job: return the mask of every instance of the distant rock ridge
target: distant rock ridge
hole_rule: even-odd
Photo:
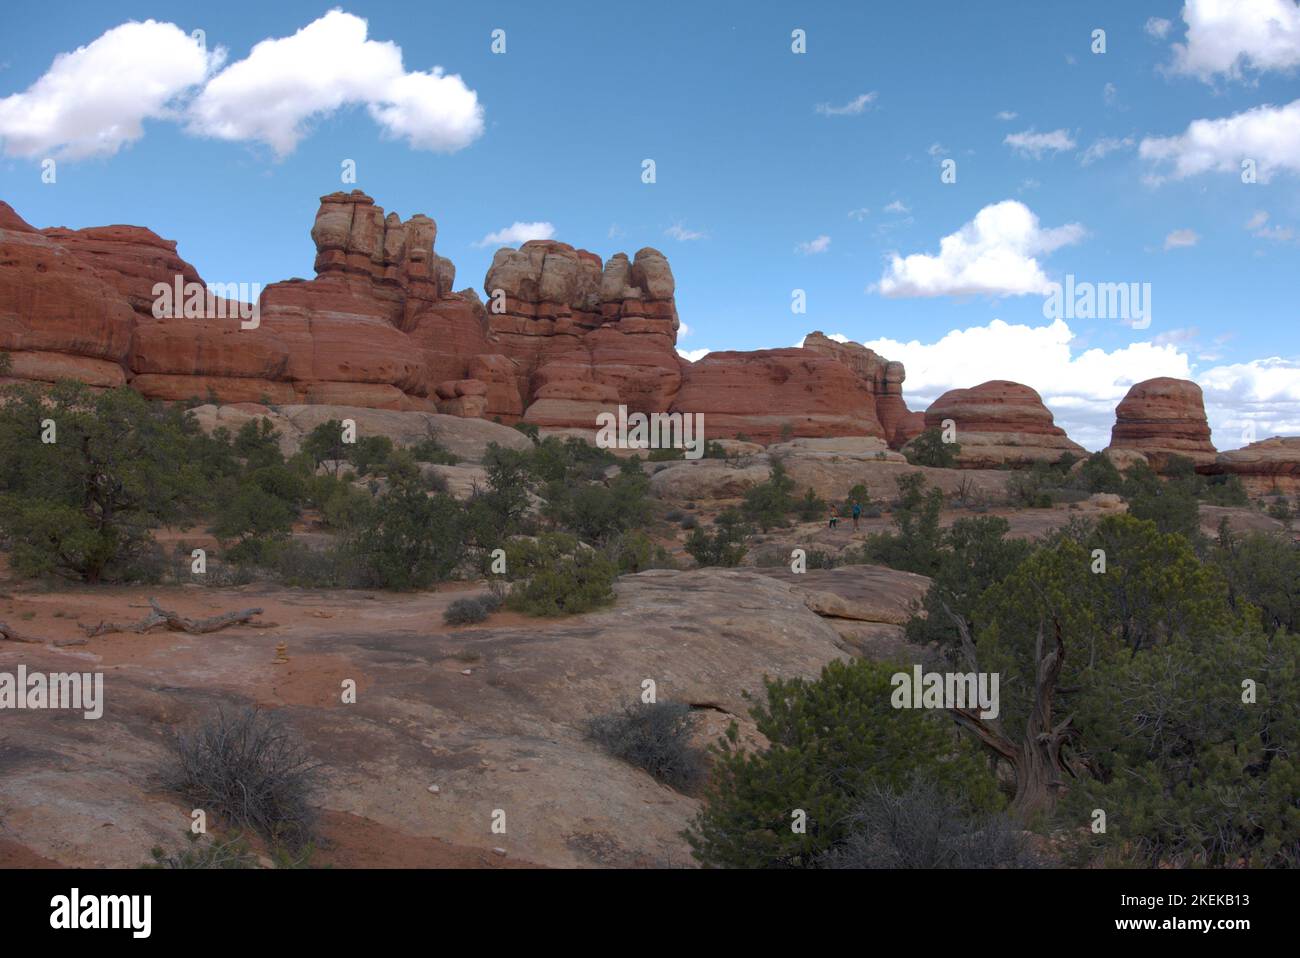
[[[674,275],[665,255],[652,247],[602,260],[597,254],[549,239],[496,251],[482,290],[455,290],[455,265],[435,251],[437,224],[421,213],[404,220],[355,190],[324,195],[311,228],[317,277],[276,282],[261,292],[258,328],[245,330],[231,309],[225,318],[155,318],[155,285],[204,282],[196,269],[179,255],[176,243],[138,226],[35,229],[0,200],[0,349],[11,356],[10,380],[46,382],[73,377],[97,388],[129,385],[147,397],[165,400],[214,399],[220,404],[334,405],[530,423],[547,430],[593,435],[598,414],[625,405],[633,412],[701,413],[709,439],[743,438],[766,444],[797,438],[865,437],[897,451],[927,428],[954,422],[962,467],[1019,466],[1087,452],[1065,435],[1035,389],[999,379],[941,395],[924,413],[909,410],[902,396],[905,368],[864,346],[811,332],[799,348],[712,352],[692,364],[676,353],[678,318]],[[1199,385],[1164,377],[1135,384],[1118,407],[1109,453],[1124,463],[1145,459],[1162,471],[1174,455],[1191,458],[1200,472],[1238,474],[1252,491],[1295,491],[1300,482],[1300,439],[1277,437],[1220,455],[1212,444]]]
[[[772,441],[782,437],[875,436],[897,446],[919,430],[919,415],[908,411],[901,394],[903,368],[856,344],[839,344],[815,332],[803,348],[713,354],[695,365],[678,356],[674,275],[664,254],[650,247],[602,260],[597,254],[555,241],[532,241],[496,252],[480,295],[472,289],[455,290],[455,265],[435,251],[437,224],[425,214],[402,219],[359,190],[323,195],[311,229],[317,277],[276,282],[260,293],[258,327],[243,328],[231,301],[222,317],[155,318],[156,284],[205,283],[195,268],[179,256],[176,244],[138,226],[36,230],[0,201],[0,348],[12,356],[11,378],[48,382],[70,376],[97,387],[129,385],[148,397],[165,400],[214,399],[221,403],[325,404],[433,412],[562,430],[595,430],[597,414],[625,404],[631,411],[703,413],[709,437]]]

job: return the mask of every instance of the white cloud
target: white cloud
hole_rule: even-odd
[[[712,351],[707,348],[703,348],[691,350],[683,350],[679,348],[677,350],[678,355],[690,362],[696,362]]]
[[[1300,172],[1300,98],[1282,107],[1264,105],[1224,118],[1194,120],[1181,135],[1166,137],[1146,137],[1139,144],[1139,156],[1158,166],[1170,167],[1166,176],[1179,179],[1210,172],[1241,174],[1243,160],[1254,159],[1259,182],[1265,183],[1278,171]],[[1165,177],[1157,174],[1151,178],[1158,183]]]
[[[1040,158],[1044,152],[1059,152],[1073,150],[1077,144],[1066,129],[1060,129],[1045,133],[1039,133],[1029,130],[1007,135],[1004,139],[1004,143],[1010,146],[1022,155],[1031,156],[1035,159]]]
[[[829,248],[831,244],[831,237],[824,235],[820,235],[813,240],[799,243],[794,250],[803,255],[814,255],[826,252]]]
[[[933,142],[927,149],[927,154],[933,158],[947,155],[950,151],[937,142]]]
[[[13,156],[81,158],[112,155],[143,136],[143,120],[174,118],[178,98],[202,82],[225,54],[220,48],[210,54],[176,25],[149,20],[115,26],[87,45],[56,56],[49,69],[25,91],[0,99],[0,134],[6,153]]]
[[[549,222],[526,222],[516,221],[511,225],[489,234],[473,245],[480,247],[493,245],[500,246],[515,246],[531,240],[549,240],[555,236],[555,227]]]
[[[1187,26],[1186,42],[1173,44],[1174,58],[1172,68],[1174,72],[1192,75],[1209,82],[1219,75],[1242,80],[1245,70],[1290,72],[1300,66],[1300,7],[1295,0],[1187,0],[1181,14]]]
[[[866,346],[906,366],[904,395],[911,409],[923,409],[948,389],[969,387],[988,380],[1005,379],[1029,385],[1038,391],[1058,423],[1075,440],[1093,451],[1108,445],[1115,407],[1133,383],[1161,376],[1195,380],[1202,386],[1217,448],[1225,450],[1241,446],[1242,423],[1253,419],[1259,439],[1275,434],[1300,434],[1300,361],[1275,358],[1211,367],[1201,373],[1179,345],[1185,338],[1172,331],[1161,341],[1136,342],[1111,351],[1080,348],[1069,326],[1062,319],[1038,328],[995,320],[986,326],[951,331],[934,343],[902,342],[886,338],[865,342]]]
[[[898,200],[894,200],[884,207],[885,211],[902,215],[910,213],[910,209],[905,204]]]
[[[1018,117],[1018,113],[1013,111],[1007,111],[1003,110],[995,115],[995,119],[997,119],[1004,122],[1016,119]]]
[[[707,233],[688,229],[679,222],[674,224],[665,230],[665,235],[682,242],[692,241],[707,238]]]
[[[691,330],[687,323],[679,320],[678,337],[679,339],[684,338],[690,335]]]
[[[1189,228],[1173,230],[1165,237],[1163,249],[1167,251],[1171,249],[1193,247],[1199,242],[1200,237],[1195,231]]]
[[[849,211],[848,216],[860,222],[866,219],[870,214],[870,209],[864,207]]]
[[[1265,211],[1257,211],[1245,225],[1245,229],[1249,231],[1255,237],[1278,242],[1288,242],[1295,238],[1295,232],[1291,227],[1277,226],[1269,226],[1270,214]]]
[[[1091,144],[1080,156],[1080,163],[1085,166],[1102,159],[1112,153],[1122,150],[1131,149],[1134,145],[1134,139],[1130,137],[1121,138],[1113,138],[1103,137]]]
[[[982,208],[973,220],[954,233],[942,238],[938,255],[914,254],[903,257],[894,254],[877,288],[886,297],[924,297],[948,295],[1005,295],[1044,294],[1050,291],[1050,283],[1035,257],[1079,241],[1086,232],[1078,223],[1047,229],[1041,228],[1035,214],[1020,201],[1006,200]]]
[[[1107,82],[1103,88],[1103,100],[1108,105],[1113,105],[1117,101],[1118,93],[1116,85],[1111,82]]]
[[[814,111],[823,116],[858,115],[862,114],[876,99],[878,94],[874,91],[862,94],[850,101],[840,106],[834,106],[828,103],[817,104]]]
[[[229,66],[212,78],[191,106],[190,131],[227,140],[264,141],[280,156],[290,153],[307,133],[308,122],[350,105],[363,105],[388,136],[405,139],[412,148],[446,152],[462,149],[484,132],[483,111],[474,92],[456,75],[445,75],[439,66],[429,72],[405,71],[398,45],[367,39],[367,20],[335,9],[288,37],[259,41],[246,58]]]
[[[1144,29],[1146,33],[1150,36],[1156,39],[1163,39],[1168,33],[1172,25],[1172,21],[1163,18],[1151,17],[1146,21]]]

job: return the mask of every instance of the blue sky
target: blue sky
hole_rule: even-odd
[[[437,250],[457,264],[457,285],[480,288],[495,245],[480,242],[515,223],[548,224],[555,238],[607,255],[651,245],[665,251],[676,274],[683,352],[792,346],[813,328],[867,343],[908,366],[907,400],[920,409],[946,388],[1006,377],[1034,385],[1076,440],[1104,446],[1115,404],[1132,381],[1166,374],[1201,381],[1219,448],[1238,447],[1249,435],[1300,434],[1300,310],[1295,293],[1300,240],[1300,104],[1300,13],[1294,0],[1056,2],[772,3],[746,1],[620,7],[593,3],[45,3],[11,10],[0,46],[0,192],[34,226],[139,223],[173,240],[208,281],[265,283],[313,273],[309,230],[320,195],[339,189],[342,160],[356,160],[358,186],[404,217],[423,211],[439,222]],[[336,8],[366,21],[368,42],[400,47],[401,70],[459,75],[457,83],[427,80],[381,124],[355,94],[335,108],[299,104],[299,137],[266,142],[284,91],[264,75],[294,68],[340,90],[378,89],[389,82],[382,63],[322,56],[246,70],[243,85],[220,79],[264,39],[289,38]],[[1042,286],[1069,274],[1082,282],[1151,284],[1151,325],[1139,329],[1118,319],[1046,319]],[[111,33],[93,63],[65,64],[61,83],[41,82],[55,60],[134,20],[203,29],[210,59]],[[148,97],[93,95],[95,82],[164,90],[156,110]],[[1257,160],[1257,182],[1244,184],[1238,168],[1244,150]],[[57,183],[41,183],[42,158],[57,158]],[[791,313],[792,290],[806,291],[807,313]],[[506,53],[491,52],[491,32],[505,29]],[[792,30],[806,30],[806,53],[792,52]],[[656,183],[642,183],[643,159],[656,161]],[[956,162],[956,183],[941,182],[943,161]],[[1105,29],[1105,53],[1092,52],[1096,28]],[[942,239],[969,228],[944,256]]]

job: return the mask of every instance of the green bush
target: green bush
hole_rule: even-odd
[[[574,536],[558,533],[547,533],[534,540],[514,540],[506,548],[509,573],[514,582],[505,602],[507,608],[530,615],[548,617],[577,614],[614,602],[613,584],[617,567],[597,550],[582,546]]]
[[[940,516],[944,501],[943,490],[936,488],[924,492],[924,477],[917,472],[900,477],[897,481],[900,498],[893,511],[893,519],[897,533],[876,533],[868,536],[863,551],[866,561],[883,564],[897,569],[931,576],[939,566],[941,541]]]
[[[753,530],[745,523],[740,513],[733,509],[728,509],[715,518],[713,534],[695,526],[685,544],[685,549],[700,566],[714,566],[733,567],[739,565],[747,552],[746,540]]]
[[[942,432],[937,426],[925,430],[904,446],[902,451],[910,464],[938,468],[955,468],[961,447],[957,442],[945,443],[942,438]]]
[[[474,624],[486,621],[491,614],[499,609],[502,603],[502,599],[492,592],[481,596],[460,598],[451,602],[443,615],[443,622],[448,625],[457,625]]]
[[[429,495],[415,482],[399,482],[394,484],[357,517],[346,533],[345,548],[355,564],[356,581],[363,586],[400,590],[420,589],[451,576],[464,554],[465,518],[461,504],[447,495]]]
[[[1123,477],[1111,459],[1103,453],[1098,452],[1090,455],[1080,468],[1077,481],[1081,488],[1091,494],[1100,493],[1120,493],[1123,486]]]
[[[999,804],[995,780],[972,744],[955,736],[950,718],[927,710],[893,709],[891,677],[896,667],[862,660],[829,662],[818,679],[767,680],[765,702],[750,709],[759,731],[770,743],[766,751],[750,752],[738,746],[735,723],[714,749],[716,758],[703,809],[685,834],[696,858],[705,865],[719,867],[816,867],[821,855],[851,836],[851,813],[874,785],[900,790],[917,774],[929,776],[944,793],[958,796],[970,811],[994,809]],[[791,828],[796,808],[806,813],[806,832],[800,833]]]
[[[211,499],[210,474],[238,470],[232,455],[216,456],[212,443],[200,440],[197,425],[181,407],[149,403],[132,390],[123,388],[94,393],[79,383],[62,382],[45,391],[25,385],[4,389],[0,416],[0,534],[10,542],[12,568],[22,576],[54,575],[93,582],[130,578],[132,567],[152,552],[152,528],[192,518]],[[42,442],[46,422],[53,422],[55,442]]]
[[[767,480],[752,487],[746,491],[741,510],[746,519],[757,525],[765,532],[774,527],[783,527],[789,525],[787,516],[796,506],[792,495],[795,484],[786,472],[783,462],[779,458],[773,460]]]

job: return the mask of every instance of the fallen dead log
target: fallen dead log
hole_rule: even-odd
[[[204,634],[214,632],[234,625],[248,623],[250,619],[263,613],[261,608],[252,608],[224,613],[203,619],[190,619],[170,610],[162,609],[152,597],[149,601],[151,611],[137,623],[116,623],[103,621],[93,626],[78,624],[90,637],[121,632],[146,633],[160,626],[164,626],[172,631],[179,631],[191,634]]]
[[[0,621],[0,638],[15,642],[31,644],[45,644],[46,640],[26,635],[19,632],[11,627],[6,623]]]

